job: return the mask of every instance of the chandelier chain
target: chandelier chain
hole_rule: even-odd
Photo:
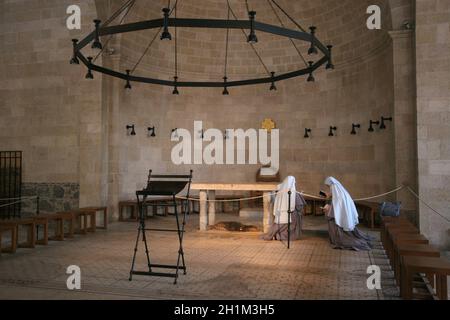
[[[226,37],[225,55],[225,61],[224,72],[224,76],[227,77],[227,72],[228,60],[228,56],[229,38],[229,28],[227,28]],[[230,9],[229,4],[228,2],[227,15],[227,20],[230,20]]]
[[[271,74],[268,68],[262,59],[262,58],[258,52],[255,47],[251,42],[250,45],[254,52],[258,58],[265,70],[268,75],[272,75]],[[229,3],[229,0],[227,0],[230,10],[231,13],[236,21],[239,20],[231,7]],[[247,35],[243,28],[239,29],[241,30],[246,40],[247,40]]]
[[[104,24],[108,25],[111,22],[115,20],[115,18],[119,15],[127,8],[128,8],[126,12],[122,17],[119,22],[119,25],[123,24],[125,20],[125,19],[133,7],[136,2],[136,0],[129,0],[125,5],[121,7],[120,12],[118,11],[115,13],[119,12],[118,15],[113,14],[113,16]],[[102,48],[93,59],[94,63],[98,58],[104,51],[107,47],[109,43],[112,40],[113,36],[111,34],[105,42]],[[110,21],[109,21],[114,15],[116,17]]]
[[[132,69],[131,68],[130,74],[133,74],[136,69],[139,65],[144,57],[147,53],[155,41],[158,35],[161,31],[162,29],[162,25],[157,31],[154,36],[149,43],[145,50],[136,63]],[[171,10],[169,14],[169,17],[178,5],[178,0],[175,3],[174,7]]]
[[[293,46],[303,61],[306,67],[308,67],[309,66],[306,60],[302,54],[300,50],[293,40],[292,38],[289,38],[290,41]],[[282,27],[285,28],[285,24],[284,24],[279,15],[276,11],[272,4],[271,0],[267,0],[267,1],[271,8],[274,13],[274,14]]]
[[[275,0],[271,0],[280,10],[281,11],[290,19],[301,31],[306,32],[308,32],[298,23],[283,9]]]

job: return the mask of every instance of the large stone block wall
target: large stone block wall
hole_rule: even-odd
[[[79,184],[75,183],[24,183],[22,186],[22,197],[32,197],[39,196],[39,209],[40,213],[46,213],[65,211],[78,208],[79,204],[80,190]],[[22,203],[22,213],[26,215],[34,215],[37,211],[37,199],[30,199]]]
[[[329,72],[321,70],[315,74],[316,83],[306,83],[306,78],[298,78],[278,83],[276,93],[263,85],[229,89],[230,96],[221,96],[222,89],[179,88],[180,96],[171,95],[172,89],[134,83],[131,91],[123,90],[124,82],[120,83],[120,103],[115,134],[119,140],[120,157],[119,192],[122,198],[132,197],[134,191],[144,186],[149,168],[157,172],[188,172],[192,167],[195,181],[245,182],[255,180],[258,165],[173,165],[170,156],[174,143],[170,141],[171,128],[185,128],[193,131],[193,120],[202,120],[205,128],[217,128],[223,130],[230,128],[260,128],[263,119],[272,117],[280,131],[280,176],[296,175],[298,188],[316,194],[326,176],[333,175],[344,183],[355,197],[377,194],[393,188],[396,182],[395,176],[394,125],[388,122],[386,131],[368,132],[369,120],[379,120],[381,116],[393,116],[393,72],[391,40],[386,32],[390,19],[386,15],[384,31],[368,31],[365,27],[365,2],[347,1],[327,5],[320,16],[302,19],[304,25],[314,24],[318,25],[320,39],[334,44],[336,70]],[[224,33],[216,32],[179,30],[180,36],[180,81],[187,79],[218,79],[222,78]],[[264,72],[242,35],[236,32],[230,44],[230,79],[254,76]],[[135,73],[156,75],[163,80],[173,78],[172,44],[157,41]],[[276,48],[276,52],[269,52],[280,57],[266,62],[270,69],[281,73],[287,60],[290,69],[301,66],[301,61],[290,43],[261,34],[261,43],[257,47],[263,58],[268,48]],[[144,50],[146,43],[141,34],[122,37],[120,70],[130,68]],[[180,5],[180,13],[194,16],[202,13],[220,16],[219,3],[212,1],[198,11],[193,10],[194,1],[187,1]],[[289,1],[290,11],[301,17],[315,11],[316,4],[310,4],[312,11],[305,12]],[[260,10],[260,19],[276,24],[269,11]],[[137,136],[127,136],[125,128],[127,124],[136,124]],[[362,127],[357,136],[350,136],[351,123],[360,123]],[[338,127],[337,137],[327,137],[330,125]],[[156,138],[147,137],[147,127],[156,126]],[[313,130],[311,139],[303,139],[305,126]],[[356,13],[344,21],[341,16],[352,9]],[[234,68],[237,65],[249,68]],[[200,58],[207,54],[209,59]]]
[[[450,200],[450,56],[450,2],[446,0],[416,0],[417,11],[416,22],[417,26],[416,35],[417,96],[418,146],[419,194],[423,199],[450,220],[449,204]],[[420,207],[420,223],[421,231],[435,243],[445,249],[450,250],[450,223],[432,211],[421,202]]]
[[[23,180],[25,184],[54,183],[75,183],[80,185],[82,192],[81,198],[83,204],[99,204],[96,197],[99,193],[99,149],[101,133],[101,76],[93,81],[84,81],[86,69],[68,64],[72,54],[71,38],[79,38],[90,31],[93,25],[92,21],[96,16],[96,8],[93,0],[71,1],[66,0],[43,1],[0,1],[0,149],[23,150]],[[80,5],[82,16],[82,29],[69,31],[66,27],[67,7],[73,4]]]

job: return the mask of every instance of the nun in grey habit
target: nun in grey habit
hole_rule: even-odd
[[[290,240],[296,240],[300,238],[302,226],[302,217],[303,209],[306,203],[303,197],[296,192],[296,185],[295,177],[289,176],[277,187],[278,191],[273,202],[273,222],[268,233],[263,235],[263,240],[288,240],[288,230],[289,224],[288,225],[289,218],[288,211],[289,207],[291,212],[290,219]],[[288,191],[291,191],[290,204],[289,201],[289,196]]]
[[[324,208],[328,222],[329,239],[332,246],[337,249],[360,250],[372,250],[371,237],[363,233],[357,228],[357,224],[359,223],[357,210],[353,200],[347,191],[338,180],[332,177],[328,177],[325,181],[325,184],[330,187],[332,199],[331,200],[331,204],[326,205]]]

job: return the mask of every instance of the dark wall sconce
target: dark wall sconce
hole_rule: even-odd
[[[148,136],[151,137],[156,137],[155,126],[151,127],[148,127]]]
[[[337,127],[330,126],[330,130],[328,135],[331,136],[329,137],[335,136],[334,132],[337,131]]]
[[[379,128],[382,130],[386,129],[386,127],[385,122],[388,121],[392,122],[392,117],[387,117],[387,118],[382,116],[381,119],[381,123]]]
[[[356,128],[360,129],[361,127],[361,125],[359,124],[352,124],[352,128],[351,135],[355,135],[357,134],[356,129]]]
[[[379,125],[380,123],[380,121],[374,121],[370,120],[370,125],[368,131],[370,132],[374,132],[373,124],[374,125]]]
[[[132,125],[127,125],[126,127],[128,135],[135,136],[136,134],[135,130],[135,126],[134,124]]]
[[[179,138],[178,132],[178,128],[175,128],[171,130],[171,137],[176,139]]]
[[[310,135],[312,131],[310,128],[305,128],[305,131],[304,138],[310,138]]]
[[[224,140],[226,140],[230,139],[229,133],[229,129],[225,129],[224,132]]]
[[[204,137],[204,129],[200,130],[199,133],[200,139],[202,139],[203,141]]]

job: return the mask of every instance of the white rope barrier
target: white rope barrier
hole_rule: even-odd
[[[413,189],[408,186],[407,189],[412,194],[420,201],[431,210],[442,218],[448,222],[450,222],[450,219],[447,218],[439,212],[433,208],[427,203],[419,197],[419,196]]]
[[[14,198],[4,199],[0,199],[0,201],[3,200],[3,201],[8,200],[20,199],[19,201],[11,202],[6,204],[0,205],[0,208],[9,206],[20,203],[24,202],[28,200],[35,199],[38,197],[36,196],[32,196],[32,197]]]
[[[36,196],[30,196],[28,197],[22,197],[12,198],[8,198],[0,199],[0,201],[16,200],[21,199],[34,199],[38,197]]]

